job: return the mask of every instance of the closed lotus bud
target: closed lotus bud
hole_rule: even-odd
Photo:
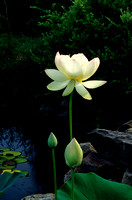
[[[69,144],[67,146],[65,150],[65,155],[64,153],[66,164],[71,168],[75,168],[81,165],[83,157],[83,152],[79,144],[75,138],[73,138]]]
[[[53,148],[57,146],[58,142],[56,136],[51,132],[50,136],[49,134],[48,142],[48,146],[51,148]]]

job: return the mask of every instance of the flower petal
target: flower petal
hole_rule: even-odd
[[[67,58],[67,60],[63,59],[61,59],[61,62],[64,67],[66,75],[70,78],[72,79],[76,79],[80,77],[81,75],[82,77],[82,68],[80,64],[74,60],[72,59],[68,60]]]
[[[77,53],[79,54],[75,54],[70,58],[76,60],[80,65],[87,64],[88,63],[88,59],[85,57],[83,53]]]
[[[92,59],[89,63],[84,65],[83,68],[83,76],[81,78],[82,81],[87,79],[91,77],[97,70],[99,66],[100,62],[99,58],[96,58]]]
[[[55,69],[46,69],[45,72],[49,77],[55,81],[59,81],[57,82],[62,81],[68,80],[68,77],[66,75],[59,71]]]
[[[80,82],[76,82],[75,87],[77,92],[84,98],[88,100],[91,100],[92,98],[90,94],[87,90]]]
[[[107,81],[93,80],[95,81],[89,80],[91,81],[82,82],[82,83],[86,88],[93,89],[101,86],[105,84]]]
[[[47,86],[48,89],[53,91],[57,91],[62,89],[66,87],[68,84],[70,80],[65,80],[67,81],[60,82],[54,81],[52,82],[48,85]]]
[[[70,56],[68,55],[60,55],[59,51],[58,53],[57,51],[55,58],[55,64],[58,70],[63,73],[65,74],[65,69],[62,61],[66,62],[70,60]]]
[[[73,80],[71,80],[68,84],[62,95],[62,96],[66,96],[70,94],[73,90],[75,86],[75,81]]]

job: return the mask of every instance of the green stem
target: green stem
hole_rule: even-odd
[[[55,158],[55,148],[52,148],[52,153],[53,167],[54,181],[54,188],[55,196],[55,200],[57,200],[57,185],[56,172]]]
[[[71,141],[73,137],[72,128],[72,105],[73,91],[70,95],[69,106],[69,120],[70,134],[70,141]]]
[[[72,200],[74,200],[74,169],[72,167],[71,171],[71,175],[72,187],[71,196]]]

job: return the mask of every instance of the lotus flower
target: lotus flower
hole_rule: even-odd
[[[79,95],[86,99],[91,100],[92,98],[90,94],[86,88],[91,89],[93,89],[101,86],[105,84],[107,82],[105,81],[97,80],[93,80],[85,81],[88,79],[95,73],[99,66],[100,62],[99,58],[95,58],[90,61],[86,58],[84,54],[82,53],[75,54],[71,57],[68,55],[61,55],[58,51],[55,57],[55,64],[57,68],[58,69],[46,69],[45,71],[48,76],[53,80],[47,87],[49,90],[56,91],[60,90],[65,88],[65,89],[62,95],[65,96],[69,95],[73,90],[75,88]]]
[[[73,138],[69,144],[67,146],[65,150],[65,154],[64,155],[66,163],[69,167],[74,168],[75,168],[81,165],[83,157],[83,152],[79,144],[75,138]]]
[[[48,139],[48,146],[51,148],[55,148],[56,147],[58,142],[56,136],[51,132]]]

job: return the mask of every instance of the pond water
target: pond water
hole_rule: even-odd
[[[44,180],[43,183],[39,182],[36,177],[37,175],[36,168],[34,167],[36,158],[36,152],[35,145],[33,144],[31,139],[25,138],[24,139],[24,134],[23,134],[21,129],[17,129],[16,127],[13,127],[9,128],[1,128],[0,131],[0,139],[1,137],[0,144],[0,148],[9,148],[14,151],[19,151],[23,154],[21,155],[26,155],[28,162],[19,164],[17,164],[16,169],[25,170],[26,170],[29,172],[29,176],[24,178],[20,178],[14,186],[8,189],[2,197],[3,200],[9,200],[9,196],[11,200],[18,200],[27,195],[34,193],[43,193],[47,192],[47,189]]]
[[[17,164],[15,169],[23,170],[27,170],[29,173],[28,177],[21,178],[17,181],[15,185],[14,185],[6,191],[2,197],[2,200],[19,200],[24,197],[33,194],[52,192],[53,192],[52,168],[51,150],[51,148],[50,150],[47,144],[47,139],[48,135],[44,136],[45,137],[40,137],[39,133],[36,133],[36,136],[34,137],[35,133],[34,132],[30,130],[32,134],[32,135],[25,133],[25,130],[14,126],[15,127],[1,128],[0,131],[0,148],[9,148],[13,151],[18,151],[22,153],[22,155],[25,155],[29,162]],[[64,173],[68,170],[64,165],[65,165],[64,160],[64,154],[62,150],[60,152],[60,148],[64,149],[65,143],[64,141],[56,151],[57,156],[56,154],[56,163],[58,172],[59,172],[58,177],[58,187],[60,187],[63,182]],[[60,166],[60,162],[61,160],[61,164]]]

